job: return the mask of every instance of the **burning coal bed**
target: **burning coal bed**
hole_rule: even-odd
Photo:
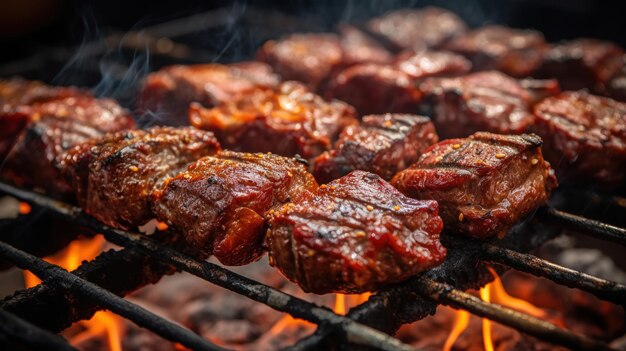
[[[189,328],[208,340],[225,347],[238,350],[277,350],[291,345],[315,331],[315,325],[299,320],[187,274],[178,274],[164,278],[157,284],[137,291],[127,298],[159,315]],[[549,321],[559,326],[602,340],[612,340],[626,332],[626,316],[623,309],[578,290],[564,287],[547,280],[511,271],[500,277],[491,269],[495,280],[473,294],[484,300],[500,304]],[[549,350],[560,349],[514,330],[472,315],[465,311],[439,306],[436,314],[425,319],[402,327],[395,336],[401,340],[423,350]],[[99,311],[89,320],[76,323],[62,333],[73,345],[80,350],[186,350],[180,345],[174,344],[108,311]],[[332,308],[336,313],[344,314],[351,308],[367,300],[370,295],[318,295],[306,294],[270,267],[264,259],[256,263],[235,269],[236,272],[301,298]],[[600,276],[608,276],[619,281],[626,281],[626,275],[598,250],[583,250],[572,247],[571,242],[558,241],[543,249],[543,256],[549,256],[553,261],[571,264],[577,261],[577,269],[589,271]],[[74,241],[60,253],[45,259],[71,270],[77,268],[82,261],[92,259],[104,249],[116,249],[107,246],[103,237],[99,235],[92,238],[84,238]],[[25,272],[25,284],[29,287],[41,283],[33,274]],[[612,345],[619,349],[626,349],[626,340],[619,339]],[[567,259],[574,254],[575,259]]]

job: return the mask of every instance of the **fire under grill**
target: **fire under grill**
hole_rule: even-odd
[[[197,258],[196,253],[176,237],[163,232],[150,236],[111,228],[86,215],[81,209],[34,192],[23,190],[0,182],[0,192],[26,202],[54,217],[82,226],[92,233],[101,233],[111,243],[121,246],[120,250],[103,252],[93,260],[84,262],[72,273],[22,250],[9,241],[0,241],[0,258],[22,269],[32,272],[43,281],[39,286],[19,291],[0,302],[0,344],[39,350],[75,350],[58,333],[78,321],[89,319],[98,310],[108,310],[171,341],[193,350],[225,350],[188,329],[163,318],[128,300],[124,296],[169,274],[185,272],[297,318],[316,324],[318,330],[288,349],[295,350],[343,349],[416,350],[392,336],[401,325],[419,320],[433,314],[438,305],[450,306],[496,322],[550,343],[578,350],[611,350],[608,344],[565,329],[549,322],[494,303],[486,302],[464,291],[481,287],[492,279],[487,264],[501,272],[511,269],[548,279],[556,283],[588,292],[601,299],[620,306],[626,306],[626,286],[553,263],[528,253],[560,234],[563,229],[569,229],[626,247],[626,229],[551,208],[544,208],[501,240],[482,242],[447,234],[441,240],[448,249],[447,259],[442,265],[401,283],[384,288],[345,315],[338,314],[329,309],[238,274],[221,266]],[[247,8],[237,19],[232,17],[232,11],[220,10],[155,26],[140,32],[112,36],[83,46],[81,59],[82,81],[65,83],[87,84],[101,73],[98,64],[109,47],[116,46],[132,54],[142,50],[153,53],[156,66],[178,63],[194,63],[218,60],[227,61],[241,58],[234,53],[202,51],[175,41],[179,37],[225,25],[225,20],[243,23],[262,41],[293,30],[307,31],[318,26],[292,18]],[[69,53],[60,51],[33,58],[28,62],[0,67],[1,75],[20,74],[29,78],[50,77],[35,70],[50,63],[61,65],[70,58]],[[606,196],[601,200],[617,204],[623,211],[626,199]],[[118,99],[125,103],[125,90],[114,89]],[[128,78],[122,73],[112,78],[117,84]],[[111,72],[128,72],[130,65]],[[0,230],[15,230],[4,225]]]

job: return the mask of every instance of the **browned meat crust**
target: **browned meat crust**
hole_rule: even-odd
[[[285,206],[271,216],[266,242],[269,250],[270,263],[279,268],[286,277],[295,282],[305,291],[321,294],[334,292],[357,293],[374,290],[389,283],[398,282],[441,263],[445,257],[446,251],[439,241],[439,234],[442,228],[441,218],[437,215],[438,207],[436,201],[424,201],[407,198],[378,176],[362,171],[354,171],[348,175],[319,188],[315,194]]]
[[[262,242],[266,228],[264,216],[266,212],[290,201],[297,201],[309,191],[314,191],[317,187],[315,180],[297,160],[269,154],[253,154],[224,151],[214,156],[205,157],[191,164],[186,171],[168,179],[161,188],[153,196],[154,211],[159,219],[182,231],[189,242],[206,253],[215,255],[222,263],[230,265],[242,265],[258,259],[262,254]]]
[[[371,37],[355,27],[348,25],[342,25],[339,30],[342,49],[343,51],[343,65],[349,65],[368,62],[373,63],[382,63],[380,64],[390,63],[393,59],[393,55],[382,45]]]
[[[398,172],[413,164],[427,147],[437,142],[438,138],[433,125],[427,117],[412,115],[387,114],[365,116],[359,126],[351,126],[345,129],[332,150],[324,153],[315,159],[313,174],[319,182],[325,183],[343,176],[354,170],[362,170],[374,173],[389,181]]]
[[[515,224],[538,207],[546,203],[552,189],[556,187],[556,180],[548,162],[544,161],[541,150],[541,139],[535,135],[500,135],[481,132],[473,135],[466,139],[454,139],[446,140],[434,145],[411,167],[397,174],[392,180],[392,184],[405,194],[413,198],[435,200],[439,203],[441,216],[444,221],[446,228],[476,238],[484,238],[503,235]]]

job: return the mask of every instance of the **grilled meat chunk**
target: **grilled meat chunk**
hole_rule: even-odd
[[[542,33],[532,30],[522,30],[493,25],[483,27],[455,37],[445,45],[445,49],[461,54],[471,60],[474,71],[497,70],[516,77],[525,77],[532,73],[541,65],[544,54],[548,48]]]
[[[281,84],[277,90],[264,89],[242,96],[238,99],[211,109],[206,109],[194,103],[190,108],[189,115],[191,124],[199,128],[212,131],[225,148],[241,151],[254,152],[270,152],[285,156],[291,156],[298,154],[308,159],[318,155],[331,147],[333,142],[344,127],[357,123],[352,107],[342,102],[336,101],[326,102],[298,82],[286,82]]]
[[[319,188],[317,193],[285,206],[271,216],[269,222],[270,227],[266,240],[271,264],[277,267],[289,279],[295,282],[305,291],[321,294],[334,292],[349,293],[359,293],[375,290],[387,284],[404,280],[415,274],[437,265],[443,261],[447,250],[438,242],[443,223],[438,215],[438,202],[417,200],[405,197],[380,177],[364,171],[356,171]]]
[[[76,191],[79,204],[84,211],[107,225],[123,229],[132,229],[147,222],[154,217],[149,206],[150,196],[155,187],[162,185],[166,177],[177,173],[190,163],[204,156],[213,154],[220,150],[219,144],[211,133],[188,127],[176,129],[167,127],[155,127],[147,130],[136,130],[109,134],[101,138],[92,139],[79,145],[67,152],[61,164],[68,179],[70,179]]]
[[[381,17],[370,20],[367,25],[368,29],[374,34],[383,39],[395,49],[400,50],[422,51],[426,49],[437,48],[451,38],[467,30],[466,24],[455,14],[444,9],[433,7],[426,7],[422,9],[403,9],[390,12]]]
[[[353,26],[346,25],[342,25],[339,30],[342,49],[343,51],[343,65],[349,65],[368,62],[375,63],[390,63],[393,58],[391,52],[378,42],[360,30]]]
[[[187,124],[187,112],[190,102],[196,102],[207,107],[212,107],[221,103],[230,101],[241,94],[247,94],[261,87],[274,87],[278,85],[279,79],[266,64],[258,62],[243,62],[229,65],[215,64],[191,65],[186,66],[180,65],[167,67],[148,75],[139,94],[137,105],[140,114],[149,115],[155,124],[179,125]]]
[[[471,67],[471,63],[461,55],[443,51],[424,51],[419,53],[407,52],[398,55],[394,66],[415,79],[422,79],[430,77],[445,77],[462,75],[470,71]]]
[[[530,109],[532,95],[515,80],[499,72],[489,71],[476,73],[457,78],[434,78],[428,79],[420,85],[420,89],[425,95],[420,107],[425,115],[432,116],[439,135],[445,138],[464,137],[481,130],[504,134],[518,134],[526,130],[534,118]]]
[[[563,90],[571,90],[588,89],[599,94],[605,94],[611,78],[617,74],[624,65],[623,57],[624,51],[618,46],[610,42],[593,39],[582,38],[556,45],[547,52],[544,58],[543,63],[535,75],[542,78],[557,78]]]
[[[314,91],[330,76],[334,69],[343,64],[343,50],[339,37],[334,34],[293,34],[277,41],[269,40],[258,50],[257,59],[268,64],[285,80],[296,80],[302,82]]]
[[[546,99],[535,107],[536,122],[532,129],[545,140],[546,158],[554,165],[558,172],[559,179],[576,181],[599,182],[607,186],[616,185],[624,181],[626,173],[626,103],[621,103],[609,98],[601,97],[581,92],[564,92],[558,96]]]
[[[1,177],[8,180],[21,187],[30,187],[44,190],[51,196],[70,201],[74,201],[74,193],[71,187],[61,175],[61,171],[58,164],[61,160],[65,151],[74,146],[90,138],[101,136],[105,133],[129,129],[134,127],[134,121],[127,111],[123,109],[115,102],[109,99],[96,99],[86,94],[67,97],[27,106],[21,109],[24,117],[19,128],[12,128],[12,132],[18,132],[11,150],[6,156],[1,172]],[[0,119],[6,120],[6,115]]]
[[[389,181],[398,172],[413,164],[427,147],[437,142],[438,138],[433,125],[428,118],[415,115],[386,114],[365,116],[360,125],[347,127],[342,133],[333,150],[325,152],[315,159],[313,174],[319,182],[325,183],[343,176],[354,170],[362,170],[374,173]]]
[[[518,80],[521,87],[528,91],[531,97],[531,105],[535,106],[534,105],[549,97],[558,95],[561,91],[560,85],[556,79],[540,79],[526,78]]]
[[[606,94],[613,99],[619,101],[626,102],[626,54],[623,57],[623,65],[621,69],[611,78],[608,85]]]
[[[223,263],[229,265],[242,265],[258,259],[262,254],[262,242],[266,228],[264,216],[269,211],[285,203],[298,200],[307,193],[316,189],[318,185],[313,178],[297,160],[270,154],[253,154],[224,151],[213,156],[207,156],[193,163],[183,172],[167,180],[158,192],[153,194],[153,207],[158,218],[182,231],[188,241],[208,254],[213,254]]]
[[[549,164],[544,161],[541,150],[541,139],[535,135],[501,135],[481,132],[464,139],[454,139],[446,140],[434,145],[423,154],[419,161],[409,168],[398,173],[392,180],[392,184],[406,195],[414,198],[435,200],[439,203],[441,215],[447,228],[469,236],[482,239],[496,235],[502,236],[522,218],[547,202],[551,191],[557,183]]]

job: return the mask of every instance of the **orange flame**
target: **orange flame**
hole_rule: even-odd
[[[90,320],[78,322],[85,330],[73,337],[69,342],[73,345],[77,345],[84,341],[96,336],[102,335],[106,338],[110,351],[122,351],[121,342],[121,324],[118,316],[108,311],[98,311]],[[82,237],[72,242],[64,249],[55,255],[44,258],[44,260],[62,267],[69,271],[72,271],[79,267],[83,260],[90,260],[95,258],[102,250],[105,240],[102,235],[97,235],[91,238]],[[25,286],[29,288],[41,283],[40,279],[32,273],[28,271],[24,271]]]
[[[443,349],[445,351],[450,351],[457,339],[467,327],[469,323],[470,316],[469,312],[462,310],[456,310],[456,317],[453,326],[452,330],[449,335],[445,342]]]
[[[345,315],[346,313],[346,305],[345,307],[346,301],[346,295],[342,294],[336,294],[335,297],[335,305],[333,309],[333,311],[337,314],[341,315]]]
[[[491,320],[484,318],[482,320],[482,329],[483,343],[485,351],[493,351],[494,349],[491,332]],[[482,300],[486,302],[490,302],[490,283],[484,287],[480,289],[480,295]]]
[[[365,293],[356,295],[335,294],[335,303],[333,309],[334,313],[341,315],[345,315],[350,308],[360,305],[362,303],[367,301],[371,295],[370,291]]]
[[[539,308],[524,300],[516,298],[508,294],[505,289],[500,278],[494,269],[488,266],[488,269],[494,278],[494,281],[488,285],[492,292],[494,302],[528,314],[540,318],[546,317],[546,312]]]

